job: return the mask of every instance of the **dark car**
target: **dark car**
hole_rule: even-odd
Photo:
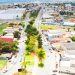
[[[57,70],[53,70],[53,72],[57,72]]]

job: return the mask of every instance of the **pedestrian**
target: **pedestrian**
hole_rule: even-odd
[[[56,63],[56,68],[58,68],[58,63]]]

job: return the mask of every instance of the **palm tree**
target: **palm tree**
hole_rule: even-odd
[[[38,41],[38,48],[42,48],[42,42],[41,35],[39,35],[37,39]]]
[[[43,59],[45,59],[45,52],[42,48],[38,53],[38,57],[40,62],[42,63]]]

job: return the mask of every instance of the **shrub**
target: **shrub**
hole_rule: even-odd
[[[7,34],[7,32],[3,32],[3,36]]]
[[[75,42],[75,36],[73,36],[72,35],[71,40]]]
[[[38,66],[42,68],[44,67],[44,64],[43,63],[39,63]]]
[[[15,38],[19,39],[21,34],[19,31],[16,31],[12,34],[14,34],[14,38]]]

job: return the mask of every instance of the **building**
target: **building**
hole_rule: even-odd
[[[43,34],[48,37],[48,40],[51,41],[53,41],[51,40],[55,38],[62,37],[64,33],[64,31],[62,30],[46,30],[48,31],[43,31]]]
[[[0,20],[18,20],[22,18],[24,11],[25,13],[25,8],[19,9],[21,8],[16,8],[18,9],[10,9],[4,10],[0,10]]]
[[[71,4],[65,4],[66,11],[71,11]]]
[[[46,24],[50,24],[50,23],[54,22],[53,19],[54,17],[47,13],[44,13],[42,17],[42,23]]]
[[[65,26],[74,26],[75,24],[75,22],[68,21],[64,21],[63,24]]]
[[[61,46],[62,53],[61,57],[60,66],[60,71],[66,73],[67,72],[71,74],[71,75],[75,75],[75,42],[71,42],[69,43],[62,43]]]
[[[43,8],[42,12],[43,11],[44,12],[42,16],[42,23],[45,24],[50,24],[54,23],[54,15],[53,17],[54,10],[50,8],[46,7],[48,8]]]
[[[74,11],[75,13],[75,4],[71,3],[73,4],[65,4],[66,11],[72,11],[73,12]]]
[[[7,33],[7,34],[12,33],[19,30],[17,29],[19,28],[13,28],[9,27],[3,30],[3,31]]]
[[[0,40],[2,40],[8,42],[13,42],[15,41],[11,38],[2,38],[1,36]]]

